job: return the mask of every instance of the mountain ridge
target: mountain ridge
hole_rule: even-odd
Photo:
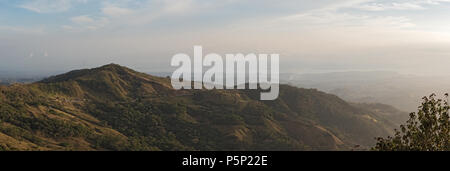
[[[376,113],[356,107],[333,95],[311,89],[305,89],[284,85],[280,86],[280,97],[274,101],[259,101],[259,90],[175,90],[171,88],[170,79],[152,76],[115,64],[109,64],[98,68],[77,70],[50,77],[38,82],[29,84],[17,84],[9,86],[0,86],[0,149],[9,150],[182,150],[347,150],[356,145],[368,147],[375,142],[374,137],[389,135],[393,124]]]

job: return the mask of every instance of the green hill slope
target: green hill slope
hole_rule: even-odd
[[[252,90],[173,90],[169,79],[151,76],[115,64],[111,64],[97,68],[73,71],[30,84],[16,84],[9,86],[0,86],[0,150],[7,150],[347,150],[355,145],[370,146],[374,144],[374,137],[389,135],[393,124],[386,117],[387,113],[379,114],[371,108],[366,109],[360,106],[351,105],[335,96],[311,89],[304,89],[281,85],[280,96],[276,101],[259,101],[259,91]]]

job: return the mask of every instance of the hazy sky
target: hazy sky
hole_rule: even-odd
[[[113,62],[132,67],[141,71],[172,71],[170,60],[175,53],[192,53],[194,45],[203,45],[204,53],[213,52],[221,54],[228,53],[280,53],[281,72],[304,72],[350,70],[392,70],[406,73],[431,74],[446,74],[450,72],[450,0],[258,0],[0,0],[0,71],[9,70],[18,70],[39,72],[60,71],[97,66]]]

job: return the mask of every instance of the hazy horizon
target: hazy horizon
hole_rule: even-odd
[[[174,70],[170,65],[170,58],[177,53],[192,54],[194,45],[202,45],[205,53],[213,52],[221,54],[232,53],[280,53],[280,72],[289,73],[388,70],[406,74],[429,75],[444,75],[450,71],[448,67],[450,50],[450,25],[446,21],[450,13],[450,0],[394,0],[390,1],[382,0],[298,1],[290,0],[281,2],[268,0],[260,1],[245,0],[241,1],[231,0],[212,1],[198,0],[179,1],[171,0],[61,0],[56,2],[48,0],[0,0],[0,44],[1,58],[0,70],[17,72],[50,73],[95,67],[114,62],[143,72],[168,72]]]

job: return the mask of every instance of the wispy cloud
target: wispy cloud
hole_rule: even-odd
[[[131,9],[123,8],[115,6],[106,6],[101,9],[102,13],[108,16],[113,17],[117,17],[131,14],[134,12]]]
[[[4,31],[16,33],[27,34],[32,34],[37,35],[44,34],[45,32],[44,27],[41,26],[37,27],[31,27],[13,26],[1,26],[0,24],[0,31]]]
[[[392,3],[388,4],[376,3],[367,4],[359,6],[358,8],[363,10],[372,11],[376,11],[395,10],[420,10],[427,9],[420,4],[415,3],[411,3],[407,2],[409,3]]]
[[[70,19],[74,24],[70,25],[63,25],[60,27],[64,30],[75,32],[86,31],[91,30],[89,31],[97,30],[101,28],[106,26],[109,22],[109,20],[108,19],[104,17],[100,17],[94,18],[88,15],[83,15],[79,16],[73,17]]]
[[[89,0],[29,0],[19,5],[19,7],[35,12],[40,13],[44,13],[61,12],[69,10],[73,5],[75,3],[85,3]]]
[[[93,23],[94,21],[94,19],[93,19],[87,15],[83,15],[81,16],[73,17],[72,16],[71,21],[78,24]]]
[[[187,12],[194,9],[194,2],[191,0],[177,1],[179,0],[166,0],[168,1],[164,1],[163,10],[163,11],[167,13],[171,13],[173,14]]]
[[[373,0],[346,0],[339,3],[332,3],[324,7],[285,16],[278,18],[281,21],[288,22],[292,24],[300,25],[303,27],[323,27],[360,28],[373,28],[396,29],[411,28],[415,26],[415,25],[408,17],[402,16],[373,15],[365,13],[353,13],[344,9],[356,8],[368,10],[386,10],[389,5],[382,4],[384,5],[379,4],[376,6],[369,6],[368,4],[373,4]],[[410,9],[415,8],[420,9],[423,7],[416,5],[403,3],[399,4],[394,3],[393,7],[389,7],[393,9]]]
[[[404,2],[405,1],[393,2],[374,2],[363,4],[357,6],[355,7],[362,10],[373,11],[377,11],[398,10],[422,10],[427,9],[427,6],[434,5],[438,5],[444,2],[450,2],[450,0],[412,0],[414,1],[410,1]]]
[[[209,7],[213,8],[215,6],[207,6],[212,3],[206,2],[201,3],[200,0],[185,0],[181,1],[177,0],[147,0],[141,1],[119,0],[111,1],[104,1],[100,9],[101,13],[96,15],[99,17],[103,17],[109,20],[110,27],[116,26],[120,27],[124,25],[130,26],[141,26],[145,25],[150,24],[154,21],[165,17],[169,17],[173,16],[180,17],[188,16],[196,12],[201,13],[202,9]],[[224,4],[222,2],[217,4]]]
[[[281,23],[284,22],[304,28],[324,28],[328,27],[335,28],[354,28],[365,29],[363,28],[372,29],[377,28],[381,30],[396,29],[406,29],[413,28],[416,26],[409,18],[400,16],[374,16],[361,14],[341,13],[334,12],[330,11],[323,11],[319,12],[312,12],[293,15],[283,17],[279,19]],[[284,27],[287,24],[283,24]]]

